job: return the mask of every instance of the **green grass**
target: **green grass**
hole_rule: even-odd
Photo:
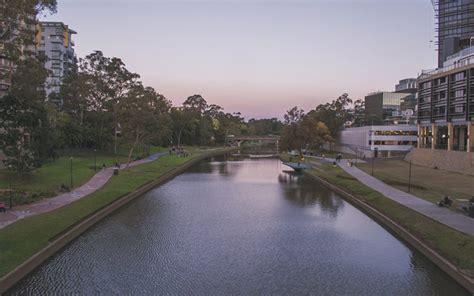
[[[113,154],[100,152],[95,153],[90,150],[77,150],[64,152],[62,157],[53,161],[49,162],[32,172],[24,175],[20,177],[6,170],[0,170],[0,192],[9,189],[9,185],[10,177],[12,180],[12,187],[15,192],[16,199],[15,200],[16,204],[20,204],[29,203],[42,198],[58,195],[61,184],[70,187],[71,165],[70,157],[72,157],[73,187],[75,188],[80,186],[87,182],[96,172],[94,169],[95,162],[99,171],[103,163],[107,166],[112,166],[114,162]],[[127,159],[126,149],[121,148],[114,159],[118,162],[125,163]],[[153,147],[149,153],[153,153],[164,148]]]
[[[144,184],[153,180],[174,168],[195,157],[203,153],[202,151],[195,149],[188,149],[193,155],[189,158],[183,158],[175,156],[164,156],[153,162],[131,168],[127,171],[121,171],[119,176],[115,176],[102,188],[90,195],[70,204],[56,210],[43,214],[29,217],[21,220],[0,230],[0,276],[4,275],[10,271],[46,246],[50,240],[86,217],[122,196],[133,191]]]
[[[455,199],[470,199],[474,192],[474,176],[434,169],[420,166],[412,165],[412,184],[410,193],[426,200],[435,203],[439,202],[445,195],[449,195],[454,201],[454,206],[449,209],[459,211],[461,203]],[[402,160],[377,160],[374,164],[374,176],[387,184],[405,192],[408,192],[409,163]],[[357,164],[357,167],[370,174],[372,163]]]
[[[338,167],[334,167],[330,164],[321,165],[325,170],[310,170],[309,173],[320,177],[352,194],[361,200],[372,206],[392,219],[401,225],[407,230],[423,241],[435,250],[445,258],[472,276],[474,273],[474,237],[459,232],[426,217],[410,209],[391,200],[374,190],[364,185],[355,179]]]

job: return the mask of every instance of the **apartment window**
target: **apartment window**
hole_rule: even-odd
[[[63,32],[62,28],[56,28],[56,34],[62,34]]]
[[[446,91],[442,91],[441,93],[440,91],[439,98],[442,99],[446,99]]]
[[[430,81],[420,84],[420,88],[422,89],[426,89],[431,87],[431,81]]]
[[[59,48],[59,44],[56,43],[52,45],[53,50],[59,50],[60,46]]]
[[[463,80],[465,77],[465,72],[463,71],[464,72],[457,73],[452,75],[452,80],[456,82],[459,81]]]

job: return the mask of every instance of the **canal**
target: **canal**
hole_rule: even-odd
[[[249,159],[224,156],[200,162],[186,172],[131,203],[96,225],[16,285],[8,294],[16,295],[47,294],[78,294],[82,295],[111,294],[153,295],[160,294],[205,295],[246,294],[393,295],[465,295],[466,291],[422,255],[409,247],[363,213],[326,188],[305,177],[286,173],[287,168],[278,159]]]

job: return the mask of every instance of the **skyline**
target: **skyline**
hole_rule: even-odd
[[[112,7],[110,1],[58,1],[58,13],[41,19],[63,22],[79,33],[74,36],[78,56],[83,57],[95,50],[102,50],[106,56],[120,57],[130,70],[139,74],[145,85],[151,85],[179,106],[189,95],[200,94],[210,103],[221,105],[228,112],[240,111],[247,118],[282,117],[285,111],[295,105],[308,111],[317,105],[334,99],[346,91],[354,99],[363,99],[366,94],[375,91],[392,91],[398,80],[416,76],[423,69],[435,68],[436,64],[435,45],[429,42],[434,39],[434,16],[430,1],[384,1],[315,1],[297,1],[193,2],[141,1],[134,4],[120,2]],[[125,29],[119,26],[127,23]]]

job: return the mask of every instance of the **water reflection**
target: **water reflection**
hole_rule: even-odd
[[[247,159],[236,161],[230,159],[215,158],[200,163],[176,178],[123,208],[88,231],[22,281],[8,294],[21,295],[67,295],[71,294],[92,295],[102,294],[153,295],[161,294],[180,295],[276,294],[285,295],[308,294],[331,295],[463,295],[467,292],[422,256],[410,249],[383,228],[335,194],[305,177],[284,173],[285,167],[276,159]]]

